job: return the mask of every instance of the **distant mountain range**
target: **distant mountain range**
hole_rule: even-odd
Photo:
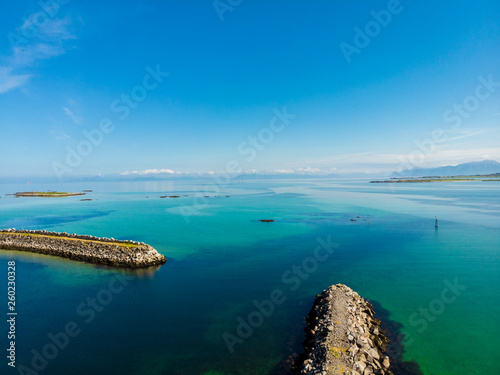
[[[413,177],[436,176],[447,176],[470,175],[480,175],[500,173],[500,163],[493,160],[486,160],[479,162],[473,162],[465,163],[454,166],[448,166],[433,168],[415,168],[392,173],[390,177]]]
[[[67,182],[79,182],[83,183],[87,182],[132,181],[164,181],[189,180],[226,181],[228,175],[209,173],[159,173],[143,174],[136,172],[124,174],[118,174],[86,176],[69,176],[64,180]],[[438,176],[481,175],[500,173],[500,163],[493,160],[486,160],[479,162],[473,162],[461,164],[454,166],[448,166],[433,168],[417,168],[409,169],[399,172],[394,172],[389,176],[396,178]],[[379,173],[290,173],[243,172],[239,174],[231,174],[230,181],[273,180],[298,179],[303,180],[326,179],[366,179],[387,177],[391,172]],[[25,183],[30,180],[33,183],[53,183],[56,177],[33,177],[28,180],[24,177],[10,178],[10,182],[19,183]]]

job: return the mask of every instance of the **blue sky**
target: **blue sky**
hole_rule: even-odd
[[[46,176],[64,178],[102,174],[148,175],[220,172],[229,169],[239,171],[321,173],[381,172],[410,167],[435,166],[487,159],[500,160],[500,54],[500,3],[496,1],[316,1],[314,7],[308,1],[124,1],[88,2],[53,0],[46,3],[33,1],[7,2],[0,16],[0,125],[3,143],[0,152],[0,174],[1,178]],[[93,144],[84,136],[93,133]]]

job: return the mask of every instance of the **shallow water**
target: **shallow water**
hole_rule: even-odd
[[[403,360],[415,360],[423,374],[500,374],[496,351],[500,346],[500,294],[500,185],[490,182],[408,184],[370,184],[365,181],[292,181],[231,183],[220,188],[204,180],[178,183],[166,182],[68,184],[59,186],[20,186],[0,184],[0,227],[53,230],[144,241],[168,257],[167,265],[145,272],[127,272],[45,256],[8,251],[0,251],[0,277],[6,281],[7,260],[17,261],[17,365],[31,366],[34,350],[41,352],[50,341],[48,334],[63,331],[67,322],[75,322],[80,330],[47,364],[40,374],[283,374],[287,357],[300,351],[304,320],[316,295],[333,283],[345,283],[380,308],[382,316],[407,334]],[[69,191],[94,190],[91,202],[80,202],[81,197],[51,199],[11,198],[3,194],[24,190],[48,189]],[[280,290],[284,303],[273,305],[269,316],[259,315],[257,307],[275,290]],[[330,244],[331,254],[322,251],[321,261],[314,257],[319,240]],[[236,328],[251,317],[254,325],[241,339]],[[235,338],[231,353],[222,335]],[[124,287],[117,292],[110,292],[110,282]],[[161,195],[181,194],[180,198],[159,199]],[[194,200],[193,194],[210,195],[206,200]],[[258,223],[258,219],[273,218],[275,223]],[[449,283],[460,285],[455,294],[450,290]],[[434,229],[434,217],[439,217],[439,230]],[[102,304],[92,305],[90,299],[100,298]]]

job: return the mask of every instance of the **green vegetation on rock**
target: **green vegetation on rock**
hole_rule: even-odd
[[[85,193],[80,193],[58,192],[53,191],[43,192],[36,192],[32,191],[34,192],[18,192],[14,194],[17,197],[65,197],[72,196],[85,195]]]

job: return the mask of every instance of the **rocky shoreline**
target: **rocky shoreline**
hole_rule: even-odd
[[[86,193],[77,193],[59,192],[50,191],[46,192],[18,192],[14,194],[13,195],[18,198],[21,197],[38,197],[53,198],[64,197],[75,196],[86,195]]]
[[[142,242],[117,240],[112,238],[101,238],[92,236],[44,231],[6,229],[0,231],[0,249],[25,251],[62,257],[74,260],[125,268],[142,268],[160,265],[166,263],[166,258],[152,247]]]
[[[333,374],[362,375],[391,375],[389,357],[384,354],[389,341],[380,327],[381,322],[374,318],[374,313],[372,305],[347,286],[340,284],[330,286],[318,296],[307,319],[306,338],[304,345],[305,351],[296,367],[300,375],[319,374],[324,375]]]

